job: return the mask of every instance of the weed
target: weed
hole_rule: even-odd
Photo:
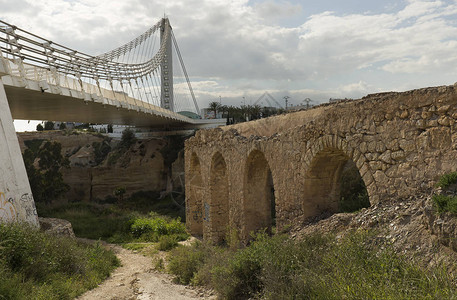
[[[163,258],[160,258],[156,260],[154,266],[155,270],[160,271],[164,271],[165,269],[164,261]]]
[[[123,245],[124,248],[129,250],[136,251],[141,250],[151,245],[148,243],[128,243]]]
[[[437,195],[432,195],[432,200],[434,204],[434,206],[438,212],[438,213],[449,212],[456,214],[457,214],[457,196]]]
[[[178,240],[176,235],[163,235],[165,236],[160,236],[158,240],[158,250],[163,251],[168,251],[178,246]]]
[[[452,173],[448,173],[441,176],[437,184],[437,186],[442,188],[444,189],[455,183],[457,183],[457,172],[450,172]]]
[[[199,242],[194,242],[191,247],[178,247],[170,251],[170,258],[168,266],[168,270],[175,275],[175,281],[182,284],[189,284],[194,275],[203,264],[205,260],[206,255],[205,246]]]
[[[199,243],[194,244],[190,247],[178,247],[170,252],[169,263],[169,271],[176,276],[176,281],[182,283],[203,284],[208,285],[217,291],[223,299],[248,299],[252,298],[271,299],[395,299],[452,298],[457,296],[457,289],[453,283],[455,278],[444,269],[423,270],[416,264],[396,254],[391,246],[386,242],[379,241],[374,232],[360,232],[351,233],[337,240],[331,235],[319,235],[309,236],[300,241],[294,241],[283,235],[269,236],[265,234],[258,234],[248,247],[234,251],[228,248],[212,247]]]
[[[30,295],[34,295],[34,299],[72,299],[87,290],[94,287],[107,277],[115,267],[119,266],[119,262],[113,253],[104,249],[100,244],[91,245],[81,244],[69,238],[51,236],[24,225],[13,225],[0,225],[0,296],[7,299],[30,299]]]

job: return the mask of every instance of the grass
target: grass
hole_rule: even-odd
[[[73,239],[48,235],[25,225],[8,225],[0,225],[0,299],[72,299],[87,290],[93,288],[106,278],[115,267],[119,266],[119,261],[111,251],[107,251],[98,243],[91,245],[79,243]]]
[[[119,239],[126,233],[128,232],[128,221],[134,217],[134,213],[130,212],[126,213],[115,206],[111,205],[101,205],[93,203],[72,203],[64,205],[46,206],[41,203],[37,203],[38,214],[42,217],[49,217],[65,219],[71,222],[76,236],[83,238],[109,240],[115,237]]]
[[[175,206],[169,198],[159,199],[157,193],[151,192],[139,192],[126,199],[120,204],[115,203],[112,199],[108,199],[99,203],[89,203],[81,202],[62,204],[47,205],[43,203],[37,203],[37,208],[38,214],[42,217],[51,217],[64,219],[71,222],[76,236],[92,239],[101,239],[110,242],[119,243],[134,242],[135,240],[142,241],[157,242],[160,235],[167,234],[180,234],[179,239],[187,238],[184,226],[180,221],[181,213]],[[155,232],[151,228],[153,218],[155,223],[160,223],[167,232]],[[170,215],[162,218],[161,214]],[[152,211],[152,214],[147,214]]]
[[[274,299],[445,299],[457,297],[457,289],[454,276],[449,274],[446,269],[439,267],[432,270],[421,269],[416,263],[396,254],[388,242],[382,242],[372,232],[353,232],[337,240],[331,235],[320,235],[310,236],[301,241],[294,241],[283,235],[269,236],[261,234],[246,248],[234,250],[206,245],[198,242],[189,247],[179,247],[172,250],[169,257],[168,271],[176,276],[176,281],[185,284],[206,285],[216,290],[222,299],[247,299],[251,298]]]
[[[38,214],[43,217],[51,217],[65,219],[71,222],[76,236],[91,239],[101,239],[113,243],[158,242],[162,236],[171,236],[168,240],[169,245],[172,240],[180,241],[185,240],[189,237],[184,226],[179,216],[174,218],[167,216],[163,216],[154,212],[148,214],[144,213],[150,208],[159,208],[156,210],[163,211],[160,208],[164,207],[166,199],[155,202],[151,201],[147,201],[149,193],[139,193],[119,204],[113,203],[109,204],[85,203],[81,202],[49,206],[42,203],[37,203]],[[165,239],[163,239],[161,247],[170,248],[171,246],[164,247]]]

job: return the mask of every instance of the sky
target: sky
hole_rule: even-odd
[[[222,104],[239,105],[244,99],[253,105],[266,90],[284,105],[284,96],[289,96],[289,104],[301,104],[306,97],[312,99],[312,105],[326,102],[331,98],[360,98],[367,94],[385,91],[404,91],[423,87],[454,84],[457,80],[457,0],[440,1],[410,0],[399,1],[359,0],[322,0],[318,1],[278,0],[122,0],[0,0],[0,19],[53,41],[89,54],[95,55],[114,49],[141,34],[165,15],[169,17],[200,107],[207,107],[209,102],[221,100]]]

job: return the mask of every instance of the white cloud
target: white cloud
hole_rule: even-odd
[[[427,1],[409,0],[403,6],[399,4],[388,8],[385,13],[343,14],[337,12],[321,12],[303,20],[300,26],[285,28],[277,20],[295,16],[302,10],[306,10],[306,2],[275,0],[257,1],[255,5],[249,5],[249,0],[170,0],[166,2],[155,0],[127,0],[123,1],[93,0],[46,0],[42,1],[28,0],[0,0],[0,18],[53,41],[95,55],[112,49],[139,35],[166,13],[169,17],[190,77],[200,80],[192,84],[202,103],[220,96],[237,102],[244,94],[256,99],[267,89],[279,97],[287,93],[298,98],[315,97],[322,100],[331,97],[347,97],[377,91],[380,87],[390,90],[400,89],[414,82],[423,85],[454,82],[457,75],[457,25],[454,20],[457,15],[457,3],[446,1]]]

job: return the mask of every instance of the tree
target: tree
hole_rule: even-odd
[[[212,111],[214,112],[214,117],[217,118],[217,113],[220,109],[221,108],[221,104],[218,102],[214,101],[209,103],[209,107],[208,108]]]
[[[137,140],[135,136],[135,134],[131,129],[127,128],[122,133],[122,135],[121,140],[119,144],[119,148],[122,148],[126,149],[130,148],[131,145],[135,144]]]
[[[93,142],[92,145],[94,150],[95,162],[98,165],[103,162],[103,161],[107,156],[111,150],[111,147],[108,139],[104,139],[101,143],[97,142]]]
[[[51,121],[46,121],[44,125],[44,130],[54,130],[54,123]]]
[[[41,146],[36,153],[29,149],[26,149],[23,156],[26,169],[34,198],[38,202],[50,203],[62,196],[68,191],[69,187],[63,180],[61,168],[65,167],[69,167],[69,160],[61,155],[61,143],[46,141]],[[38,160],[38,170],[35,166],[35,161]]]
[[[43,131],[44,129],[41,123],[40,123],[36,126],[36,130],[39,131]]]
[[[66,124],[63,122],[61,122],[59,126],[59,129],[62,130],[66,129]]]
[[[113,192],[113,193],[118,199],[118,203],[122,203],[124,198],[124,194],[126,193],[126,188],[124,187],[117,187]]]
[[[108,134],[109,133],[113,133],[113,126],[110,124],[108,124],[107,129]]]

